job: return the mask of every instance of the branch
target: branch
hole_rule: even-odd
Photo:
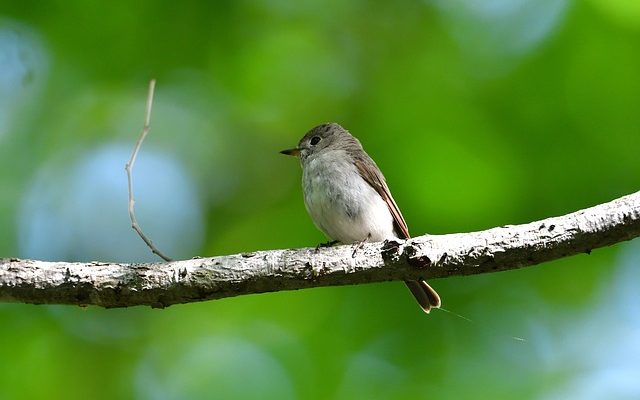
[[[123,307],[141,305],[156,307],[249,294],[335,285],[347,285],[382,281],[441,278],[515,269],[581,253],[589,253],[593,249],[613,244],[640,236],[640,191],[607,203],[566,215],[520,225],[499,227],[479,232],[442,235],[424,235],[405,242],[384,242],[367,244],[352,257],[352,246],[319,249],[275,250],[162,263],[139,264],[51,262],[13,259],[0,259],[0,300],[39,304],[91,304],[106,307]]]
[[[137,220],[134,207],[135,203],[133,188],[133,183],[132,172],[138,153],[145,138],[150,130],[150,122],[155,85],[155,80],[152,79],[149,83],[148,93],[145,111],[145,118],[142,131],[133,149],[129,160],[124,167],[127,175],[128,185],[128,211],[132,226],[132,227],[153,253],[157,255],[166,261],[172,261],[172,259],[162,253],[143,232]]]

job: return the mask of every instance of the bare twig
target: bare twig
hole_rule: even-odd
[[[423,235],[404,242],[366,243],[352,259],[352,245],[317,249],[275,250],[154,264],[73,263],[10,259],[0,259],[0,301],[15,301],[27,303],[68,304],[92,304],[105,307],[124,307],[138,305],[149,305],[156,307],[248,294],[334,285],[346,285],[393,280],[415,280],[502,271],[533,265],[581,253],[590,253],[593,249],[614,244],[640,236],[640,192],[570,214],[521,225],[499,227],[479,232],[443,235]]]
[[[132,227],[151,250],[154,253],[166,261],[172,261],[172,259],[163,254],[143,232],[136,219],[134,207],[135,201],[133,191],[132,171],[139,151],[144,140],[150,129],[150,121],[155,85],[155,79],[153,79],[149,82],[149,86],[147,98],[144,125],[142,131],[135,145],[130,158],[125,166],[125,170],[127,174],[128,182],[128,210],[132,225]]]

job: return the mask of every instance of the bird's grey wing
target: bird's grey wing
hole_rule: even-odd
[[[409,231],[406,223],[396,203],[391,194],[384,177],[378,168],[366,168],[367,161],[371,163],[375,166],[375,163],[370,158],[366,160],[362,158],[355,158],[354,163],[359,173],[367,183],[373,187],[384,200],[387,205],[389,210],[393,217],[396,230],[396,232],[401,239],[409,239],[410,237]]]

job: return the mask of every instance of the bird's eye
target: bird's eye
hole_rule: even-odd
[[[311,145],[315,145],[319,143],[321,139],[319,136],[315,136],[311,138],[310,143]]]

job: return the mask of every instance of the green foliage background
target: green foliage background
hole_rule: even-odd
[[[469,231],[567,213],[639,190],[640,182],[640,3],[625,0],[457,1],[438,0],[383,2],[244,0],[232,2],[120,2],[99,4],[83,1],[0,2],[0,255],[70,260],[153,261],[141,241],[129,229],[123,166],[141,127],[148,79],[159,79],[151,132],[135,171],[141,224],[162,249],[176,258],[225,254],[248,250],[312,246],[324,240],[305,213],[299,186],[300,166],[277,151],[293,146],[308,129],[322,122],[338,121],[356,135],[383,170],[413,234]],[[434,281],[446,308],[472,319],[472,323],[442,311],[423,316],[400,282],[239,297],[160,310],[137,308],[118,310],[0,303],[0,398],[137,398],[148,399],[217,398],[450,398],[499,399],[638,398],[640,394],[640,300],[635,287],[640,251],[637,241],[524,270]]]

